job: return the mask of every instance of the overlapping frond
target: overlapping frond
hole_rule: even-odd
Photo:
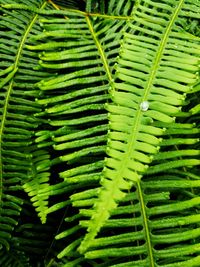
[[[90,249],[85,255],[88,259],[110,258],[110,262],[106,266],[149,266],[155,264],[159,266],[178,266],[187,266],[188,263],[192,266],[198,266],[199,262],[198,256],[195,260],[193,254],[199,246],[198,239],[194,240],[194,236],[198,238],[199,234],[198,196],[199,190],[199,181],[198,168],[191,168],[194,156],[199,156],[199,150],[195,149],[196,145],[194,140],[193,144],[170,144],[171,148],[167,147],[167,153],[162,145],[160,151],[154,158],[141,182],[141,186],[133,189],[135,192],[129,192],[125,198],[119,202],[119,206],[114,210],[111,211],[111,218],[107,220],[104,225],[99,237],[94,240]],[[74,206],[79,208],[82,215],[91,220],[93,213],[90,208],[94,205],[98,196],[98,191],[91,190],[84,194],[77,193],[72,196]],[[187,123],[181,124],[178,122],[170,125],[170,129],[166,131],[163,137],[163,143],[167,135],[175,135],[182,138],[193,137],[193,141],[198,134],[198,129],[194,129],[196,125]],[[147,255],[148,247],[146,235],[146,230],[148,230],[150,235],[150,245],[152,249],[154,258],[152,262]],[[87,228],[90,222],[87,220],[82,221],[82,226]],[[182,150],[181,148],[187,148],[189,145],[191,149]],[[144,224],[149,225],[145,230]],[[172,163],[172,158],[177,165]],[[155,168],[157,164],[160,168]]]
[[[37,84],[40,89],[42,94],[38,100],[39,104],[44,105],[45,109],[45,113],[40,113],[44,117],[48,115],[50,131],[41,131],[37,133],[38,138],[37,141],[39,146],[53,145],[53,149],[57,151],[58,159],[52,162],[67,162],[71,166],[69,170],[65,169],[60,173],[60,177],[68,181],[73,179],[80,183],[90,183],[93,175],[94,182],[100,174],[99,170],[103,165],[102,161],[105,149],[107,132],[107,112],[104,107],[105,102],[109,101],[108,89],[112,81],[114,63],[119,50],[119,43],[121,34],[115,34],[126,26],[127,22],[122,20],[116,21],[109,19],[96,18],[95,20],[81,14],[77,13],[77,17],[73,14],[67,18],[60,19],[44,20],[41,21],[46,31],[35,38],[42,43],[35,46],[28,46],[32,50],[48,50],[40,54],[40,66],[51,70],[55,73],[58,72],[55,78],[51,79],[43,80]],[[49,37],[52,40],[49,46]]]
[[[105,162],[104,174],[102,181],[102,189],[99,194],[98,200],[95,203],[91,218],[88,224],[88,232],[80,248],[81,253],[85,251],[93,244],[94,238],[109,217],[112,210],[116,208],[118,203],[125,195],[128,190],[134,185],[138,191],[138,196],[141,207],[141,214],[144,221],[144,230],[146,233],[146,243],[150,264],[154,267],[154,258],[147,218],[148,218],[142,193],[141,182],[142,175],[147,172],[148,165],[151,163],[154,154],[157,154],[161,144],[166,147],[170,142],[174,145],[181,143],[181,138],[163,141],[159,136],[163,136],[164,132],[174,123],[176,117],[184,116],[185,115],[180,108],[184,103],[185,94],[189,93],[192,86],[198,78],[199,46],[193,37],[183,33],[178,26],[179,14],[183,7],[184,1],[174,1],[173,5],[164,1],[161,5],[154,1],[141,1],[133,14],[136,17],[134,23],[130,23],[129,29],[124,35],[124,39],[117,65],[116,70],[115,82],[111,94],[113,104],[108,105],[110,128],[107,151],[108,157]],[[192,160],[179,160],[180,167],[184,165],[199,165],[199,160],[196,159]],[[171,161],[164,165],[168,168],[172,167],[175,162]],[[192,143],[197,143],[199,139],[187,140]],[[153,167],[162,170],[163,164]],[[199,151],[195,151],[194,156],[198,155]]]
[[[46,77],[50,74],[44,72],[34,71],[33,69],[37,64],[37,54],[29,51],[24,47],[28,42],[29,37],[37,33],[39,29],[38,18],[38,14],[30,14],[25,11],[11,11],[3,9],[4,15],[0,17],[0,33],[1,37],[0,46],[0,85],[1,89],[0,98],[1,98],[0,105],[1,117],[0,130],[0,211],[1,231],[0,235],[1,239],[1,243],[9,247],[7,242],[11,237],[9,233],[17,223],[23,201],[18,196],[18,190],[22,191],[22,185],[28,181],[33,179],[33,171],[34,177],[38,175],[34,169],[40,168],[39,164],[32,161],[32,154],[37,149],[34,145],[34,132],[41,122],[33,116],[41,110],[35,99],[38,95],[38,90],[34,89],[34,83],[41,80],[42,77]],[[33,1],[32,4],[36,7],[44,9],[46,5],[46,1]],[[27,1],[20,1],[20,3],[27,4]],[[7,1],[1,1],[2,4]],[[14,1],[9,2],[14,4]]]
[[[40,44],[33,46],[27,46],[30,50],[43,51],[40,55],[40,69],[44,68],[49,70],[57,76],[51,79],[43,80],[37,84],[41,91],[41,95],[38,99],[38,103],[45,106],[45,111],[37,115],[44,117],[48,116],[48,121],[47,130],[37,132],[37,141],[39,147],[48,147],[53,145],[53,149],[57,158],[52,160],[53,167],[58,164],[58,169],[62,170],[59,175],[65,181],[40,191],[39,196],[40,198],[48,192],[51,195],[67,194],[71,191],[83,188],[98,188],[101,172],[103,168],[103,159],[105,155],[105,148],[107,137],[107,112],[104,105],[108,102],[110,97],[108,93],[109,87],[113,81],[113,77],[115,60],[119,52],[122,30],[127,28],[127,19],[113,20],[111,16],[106,18],[99,16],[90,18],[85,14],[77,12],[77,14],[69,13],[67,18],[56,18],[49,20],[42,19],[41,22],[45,30],[45,32],[35,37],[33,41],[37,40]],[[65,201],[55,204],[46,211],[47,214],[71,205],[69,201]],[[59,254],[59,257],[64,257],[68,250],[68,255],[74,255],[69,252],[69,247],[74,249],[80,244],[80,240],[75,241],[76,246],[71,244],[64,251]],[[66,162],[66,167],[62,167],[61,162]]]
[[[58,168],[59,175],[65,181],[59,185],[54,185],[42,191],[45,195],[47,191],[63,194],[69,193],[69,189],[81,188],[81,184],[89,187],[91,181],[97,182],[97,178],[102,167],[106,141],[107,123],[107,115],[103,105],[108,99],[108,85],[107,76],[101,59],[98,55],[98,50],[88,27],[89,20],[82,16],[69,18],[59,19],[59,24],[57,19],[53,19],[48,21],[43,20],[46,31],[36,38],[43,42],[36,46],[30,47],[30,49],[47,50],[40,55],[40,67],[50,69],[53,73],[57,72],[56,77],[49,80],[39,82],[38,85],[42,93],[37,102],[45,107],[45,112],[37,115],[44,117],[48,116],[48,121],[47,130],[38,132],[36,141],[39,147],[52,147],[56,158],[52,158],[53,168]],[[52,39],[50,48],[47,37]],[[69,178],[73,178],[75,182],[67,182]],[[55,209],[50,207],[47,213]],[[63,206],[59,204],[56,208]],[[61,162],[64,164],[62,168]],[[59,176],[55,173],[55,177]],[[52,50],[56,52],[48,51]],[[66,202],[66,205],[70,203]]]
[[[199,250],[199,202],[199,165],[200,161],[199,130],[197,123],[199,119],[199,31],[198,26],[200,0],[148,0],[70,1],[0,0],[1,7],[0,14],[0,42],[0,108],[1,112],[0,139],[0,253],[2,257],[0,263],[6,266],[13,263],[13,256],[17,259],[15,266],[29,266],[29,256],[32,264],[38,265],[38,255],[44,255],[43,262],[45,266],[138,267],[183,267],[200,265]],[[27,193],[43,224],[38,222],[30,206],[30,202],[25,200],[23,190]],[[52,250],[57,259],[51,257]]]
[[[198,214],[199,198],[199,181],[198,170],[189,168],[188,165],[193,163],[192,157],[199,155],[199,150],[194,149],[186,150],[181,150],[179,144],[165,152],[160,151],[155,157],[155,159],[150,165],[150,167],[141,181],[141,186],[134,188],[135,192],[129,192],[127,196],[119,202],[119,206],[114,210],[111,211],[111,217],[104,225],[99,237],[94,240],[90,249],[85,255],[88,259],[96,259],[109,257],[111,261],[108,266],[149,266],[155,264],[159,266],[163,266],[171,261],[172,266],[177,266],[177,264],[189,264],[184,262],[184,256],[193,254],[199,246],[198,241],[194,242],[194,236],[199,236],[199,229],[198,224],[200,218]],[[93,190],[85,194],[77,193],[72,196],[74,206],[79,208],[82,215],[91,220],[93,213],[90,208],[94,205],[98,196],[98,192]],[[194,124],[185,124],[185,130],[182,125],[182,138],[185,134],[185,139],[191,135],[191,130]],[[148,244],[152,249],[154,259],[149,258],[147,253],[149,248]],[[86,220],[81,222],[83,227],[88,227],[90,221]],[[150,239],[150,244],[146,243],[147,237],[147,231],[149,231]],[[174,135],[180,125],[177,122],[176,127],[171,126],[174,130]],[[194,255],[192,255],[190,263],[195,264],[196,259],[192,262]],[[188,246],[184,243],[186,241],[194,245]],[[178,164],[172,164],[172,157]],[[159,172],[156,174],[156,165],[158,165]],[[192,149],[197,145],[190,145]],[[118,264],[114,263],[118,257]],[[180,247],[185,248],[180,251]],[[192,134],[198,135],[197,132]],[[145,230],[145,223],[147,228]]]

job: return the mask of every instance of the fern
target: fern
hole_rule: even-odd
[[[183,39],[187,38],[177,29],[176,20],[184,2],[180,1],[173,6],[164,6],[159,15],[155,18],[156,22],[154,23],[148,21],[149,13],[155,16],[157,4],[152,2],[151,9],[143,5],[139,5],[135,11],[135,19],[134,23],[129,25],[131,33],[128,32],[124,34],[124,41],[116,71],[116,82],[111,93],[113,102],[113,105],[108,105],[110,125],[110,129],[107,153],[110,157],[106,159],[105,163],[104,176],[102,183],[103,187],[99,195],[99,199],[94,207],[94,213],[88,227],[89,232],[86,236],[80,248],[80,251],[85,251],[104,223],[108,219],[110,211],[117,207],[117,202],[125,196],[124,190],[130,189],[130,184],[134,183],[140,193],[139,197],[141,202],[143,202],[140,182],[142,174],[146,172],[148,164],[151,162],[153,154],[157,153],[159,147],[160,141],[156,136],[163,135],[163,127],[156,127],[154,123],[155,120],[165,124],[165,128],[169,127],[174,120],[174,116],[179,115],[180,111],[179,107],[183,102],[183,98],[179,92],[186,93],[190,90],[190,86],[196,82],[196,71],[198,71],[198,49],[192,37],[191,44],[191,50],[188,48],[189,40],[185,48]],[[181,58],[188,67],[193,58],[193,71],[186,71],[184,66],[179,65],[179,71],[173,67],[179,59],[179,49],[186,51],[181,53]],[[144,226],[147,233],[147,246],[151,246],[150,241],[150,237],[147,231],[147,222]],[[145,204],[141,204],[142,214],[146,218]],[[150,261],[153,261],[152,251],[150,249],[149,253]],[[141,66],[140,59],[145,54],[144,62]],[[159,20],[161,16],[169,18],[164,20]],[[176,57],[173,48],[176,43]],[[199,161],[194,160],[194,164],[198,165]],[[174,144],[179,144],[178,140],[174,140]],[[142,20],[145,16],[146,20]],[[173,100],[169,98],[173,96]]]
[[[200,1],[183,0],[95,1],[31,1],[31,4],[26,1],[0,0],[3,14],[0,18],[1,43],[0,86],[2,90],[1,141],[0,157],[2,170],[2,186],[0,239],[3,246],[0,253],[5,255],[2,261],[6,267],[9,263],[9,249],[17,255],[24,251],[28,259],[22,257],[23,264],[39,264],[34,255],[39,255],[44,251],[42,262],[47,266],[142,266],[160,266],[165,267],[188,266],[199,266],[199,173],[199,129],[197,124],[199,117],[199,39],[198,24]],[[41,225],[22,203],[30,203],[23,191],[27,194],[43,225]],[[50,231],[50,238],[45,234]],[[30,255],[32,249],[34,256]]]
[[[35,101],[35,97],[37,97],[39,92],[34,89],[34,82],[50,75],[44,72],[36,72],[32,69],[37,65],[37,54],[28,51],[25,47],[29,37],[37,32],[38,26],[38,14],[27,14],[27,12],[9,11],[4,10],[6,16],[2,16],[0,24],[1,26],[1,85],[2,89],[1,96],[1,101],[0,152],[0,178],[1,184],[0,188],[1,210],[1,242],[9,250],[9,241],[12,235],[9,231],[13,231],[15,226],[18,222],[23,201],[20,196],[19,192],[23,190],[22,186],[27,187],[27,182],[31,180],[32,186],[31,191],[36,190],[32,195],[38,194],[36,188],[40,184],[49,180],[37,181],[41,175],[44,178],[45,174],[40,175],[44,168],[44,159],[41,159],[41,153],[34,144],[34,132],[40,124],[40,121],[34,117],[35,113],[40,111],[40,107]],[[46,5],[45,1],[35,2],[35,6],[44,9]],[[38,202],[34,201],[40,211],[45,204],[42,201]]]
[[[54,20],[50,21],[43,20],[44,26],[46,32],[37,37],[37,40],[45,40],[46,36],[53,38],[59,38],[59,42],[56,42],[56,48],[60,49],[58,46],[60,41],[61,52],[49,52],[50,48],[45,42],[29,49],[47,49],[49,51],[40,55],[41,60],[40,63],[41,67],[53,69],[62,71],[60,75],[52,80],[43,81],[37,85],[44,93],[45,99],[38,100],[39,103],[45,105],[45,112],[49,114],[49,124],[55,128],[52,134],[44,130],[44,147],[46,142],[45,137],[52,137],[52,141],[48,141],[60,155],[58,160],[54,159],[52,162],[68,161],[72,169],[60,172],[60,177],[66,181],[42,192],[45,194],[49,189],[56,194],[72,191],[84,185],[85,187],[98,186],[101,172],[105,150],[107,125],[107,115],[104,106],[109,97],[107,93],[109,86],[108,82],[112,83],[113,62],[119,49],[119,37],[115,38],[114,32],[126,26],[126,21],[121,21],[113,22],[108,19],[106,24],[104,19],[99,18],[94,27],[94,22],[88,18],[81,16],[80,19],[70,19],[68,14],[68,25],[65,19],[58,21],[62,24],[55,24]],[[47,213],[54,211],[70,204],[67,200],[62,203],[56,204],[47,210]],[[68,29],[76,29],[78,24],[79,30],[79,34],[74,35],[72,42],[73,30],[71,30],[69,37],[63,34],[64,28]],[[89,58],[83,63],[77,63],[77,58]],[[58,257],[65,256],[67,250],[70,255],[69,249],[65,249]],[[79,91],[73,86],[80,83],[82,84]],[[70,74],[64,74],[64,70],[68,72],[72,68],[74,68]],[[81,69],[85,63],[87,67],[85,72]],[[61,121],[53,122],[58,115]],[[42,132],[37,141],[42,140]],[[80,241],[74,240],[75,244],[79,245]],[[67,87],[70,93],[66,93],[65,87]],[[106,45],[104,53],[102,44]],[[59,90],[55,96],[54,89]],[[59,63],[50,63],[53,60]],[[55,43],[53,39],[52,43],[53,47]],[[101,57],[97,57],[99,51]],[[87,35],[89,31],[92,35]],[[70,152],[73,147],[73,153]],[[65,27],[62,26],[65,22]],[[77,157],[80,162],[77,162]]]

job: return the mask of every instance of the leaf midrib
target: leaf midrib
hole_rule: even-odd
[[[5,125],[6,118],[8,109],[9,102],[13,87],[14,79],[15,75],[10,82],[7,92],[5,100],[5,104],[3,109],[1,126],[0,129],[0,202],[1,202],[3,190],[3,171],[2,152],[2,145],[3,133]],[[28,25],[24,35],[19,45],[14,65],[14,71],[19,65],[20,61],[20,57],[22,53],[22,51],[28,35],[30,32],[36,20],[37,20],[38,14],[35,14],[33,18],[29,25]],[[43,4],[40,9],[42,9],[46,6],[47,2],[46,0],[45,0]]]
[[[106,56],[100,43],[97,37],[91,22],[89,17],[87,16],[85,16],[86,20],[88,26],[95,43],[100,55],[103,62],[104,67],[107,75],[108,77],[109,83],[111,84],[113,80],[112,77],[112,76]]]

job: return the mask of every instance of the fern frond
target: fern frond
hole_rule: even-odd
[[[199,45],[192,39],[187,39],[176,26],[179,19],[179,14],[183,8],[184,1],[174,1],[173,5],[167,3],[159,4],[160,12],[154,13],[158,8],[158,3],[154,1],[150,1],[152,6],[148,7],[149,1],[143,1],[147,4],[140,3],[133,14],[135,17],[135,22],[130,24],[129,29],[124,35],[124,40],[117,66],[114,87],[111,91],[111,95],[113,103],[106,106],[109,112],[110,130],[108,138],[108,142],[107,153],[109,157],[105,161],[105,167],[102,182],[102,190],[100,191],[98,200],[94,204],[93,214],[88,225],[88,233],[80,246],[80,250],[83,254],[92,244],[95,237],[110,215],[111,211],[117,207],[117,203],[126,195],[125,191],[130,189],[134,184],[138,190],[142,216],[146,218],[146,211],[142,194],[141,183],[142,176],[147,170],[148,166],[152,160],[152,155],[157,153],[162,140],[154,136],[163,136],[165,129],[153,123],[157,121],[165,124],[166,129],[173,123],[176,115],[180,114],[180,107],[183,105],[185,96],[183,95],[191,90],[191,86],[196,82],[197,76],[199,56]],[[146,232],[146,238],[149,260],[154,267],[153,252],[151,246],[150,235],[146,219],[144,219],[144,228]],[[156,22],[152,23],[152,17],[156,15]],[[194,165],[189,160],[183,164]],[[172,65],[179,63],[179,70]],[[199,160],[194,160],[195,165],[199,165]],[[184,65],[191,66],[189,71]]]
[[[49,168],[51,164],[50,163],[50,157],[49,152],[48,152],[44,150],[39,150],[32,153],[32,157],[33,165],[31,172],[29,174],[30,180],[24,183],[23,186],[24,191],[28,194],[35,207],[39,217],[40,217],[42,223],[46,223],[46,212],[48,205],[48,201],[49,195],[47,194],[41,196],[40,191],[45,189],[45,188],[49,187],[49,183],[48,185],[50,175]]]
[[[60,157],[52,161],[56,164],[62,162],[67,162],[71,166],[71,170],[64,170],[60,173],[60,177],[78,184],[85,177],[89,177],[85,182],[89,184],[92,180],[96,183],[99,176],[99,165],[102,165],[102,160],[104,156],[105,146],[107,134],[107,115],[103,104],[109,100],[108,90],[110,82],[112,84],[112,74],[114,62],[119,50],[119,41],[121,37],[121,33],[117,35],[113,34],[126,27],[127,21],[115,21],[103,19],[98,19],[94,20],[79,14],[75,16],[73,14],[67,19],[62,19],[42,20],[43,26],[47,31],[37,36],[35,40],[40,41],[39,45],[27,47],[32,50],[49,50],[43,51],[40,55],[40,64],[41,68],[49,69],[55,72],[59,71],[56,78],[40,81],[38,85],[44,95],[38,99],[38,103],[45,106],[45,114],[41,113],[42,116],[49,115],[49,131],[39,132],[36,140],[39,146],[51,145]],[[49,48],[49,37],[53,41]],[[83,62],[78,62],[76,58],[82,58]],[[88,68],[85,70],[81,69],[84,65]],[[65,30],[68,35],[64,34]],[[94,171],[96,167],[97,172]],[[52,50],[56,52],[48,51]]]
[[[36,153],[37,148],[34,145],[34,132],[41,122],[33,115],[41,111],[40,106],[35,102],[35,98],[39,95],[39,91],[34,89],[34,83],[43,77],[47,77],[49,74],[32,70],[37,64],[37,54],[29,51],[25,47],[30,36],[35,34],[38,30],[38,15],[30,14],[25,11],[12,11],[3,9],[4,15],[0,19],[1,30],[4,34],[1,35],[1,58],[0,73],[1,101],[0,105],[1,113],[0,136],[0,185],[1,219],[7,218],[8,228],[12,220],[16,220],[15,225],[18,221],[19,213],[11,212],[7,214],[6,205],[11,205],[6,201],[6,196],[13,198],[13,209],[22,210],[15,205],[16,191],[23,191],[22,184],[26,183],[29,179],[34,179],[32,169],[37,168],[37,163],[32,163],[32,154]],[[44,9],[46,5],[46,1],[36,1],[32,3],[37,8]],[[20,1],[20,3],[27,3],[27,1]],[[16,1],[10,1],[12,4]],[[22,205],[23,201],[19,203]]]
[[[5,189],[5,193],[2,195],[0,211],[1,216],[0,219],[0,241],[1,245],[6,248],[7,252],[10,248],[10,241],[12,237],[12,233],[14,229],[18,222],[18,218],[21,212],[21,207],[23,203],[23,200],[15,196],[8,194]],[[13,186],[14,188],[10,184],[10,188],[9,188],[9,184],[7,188],[12,189],[16,188]]]
[[[146,210],[146,217],[145,219],[148,224],[155,263],[161,266],[185,266],[189,263],[193,266],[198,266],[200,259],[193,254],[199,249],[199,216],[198,212],[199,208],[199,177],[198,173],[199,160],[191,158],[199,158],[199,150],[193,149],[198,147],[196,141],[189,145],[191,150],[180,148],[186,148],[188,144],[179,145],[176,140],[187,140],[187,136],[193,137],[190,139],[195,141],[195,135],[199,136],[199,130],[195,124],[187,123],[192,117],[184,118],[185,123],[172,123],[164,133],[160,152],[155,157],[149,168],[142,178],[140,192],[137,188],[135,193],[130,193],[121,201],[116,209],[111,211],[111,218],[106,221],[98,237],[94,239],[92,246],[85,254],[87,259],[114,258],[108,266],[148,266],[152,263],[146,255],[146,234],[143,226],[144,222],[142,210]],[[70,198],[73,200],[74,206],[80,208],[80,213],[85,216],[85,220],[81,221],[81,225],[87,228],[93,215],[92,207],[95,203],[98,196],[98,191],[91,190],[86,193],[76,193]],[[156,126],[166,127],[165,123],[155,122]],[[195,168],[191,168],[190,163],[197,161]],[[113,263],[118,256],[118,264]],[[170,138],[171,144],[165,143]],[[183,119],[178,117],[177,122]],[[112,228],[112,236],[109,235]],[[187,100],[189,107],[191,104]],[[130,257],[134,258],[133,262]]]
[[[199,207],[200,202],[199,191],[200,186],[199,167],[199,75],[199,0],[121,0],[97,1],[29,0],[0,0],[0,98],[0,250],[0,266],[44,266],[85,267],[126,267],[130,266],[155,267],[200,266],[199,249],[200,224]]]
[[[148,222],[151,233],[151,239],[154,253],[157,264],[159,261],[159,266],[165,266],[166,262],[164,259],[169,258],[174,263],[173,267],[179,264],[177,257],[192,254],[199,246],[198,242],[190,246],[185,246],[182,251],[176,244],[184,243],[186,239],[192,242],[194,235],[199,236],[199,229],[198,225],[200,217],[195,209],[191,212],[192,206],[198,209],[199,197],[186,197],[182,200],[174,199],[170,196],[177,194],[180,189],[182,191],[187,188],[199,189],[199,180],[194,181],[190,181],[179,176],[167,175],[162,175],[153,180],[153,177],[144,178],[141,187],[141,191],[147,193],[142,193],[148,215]],[[108,257],[115,259],[119,258],[119,262],[123,262],[124,266],[130,266],[134,262],[130,260],[133,255],[135,264],[139,264],[138,258],[143,258],[142,266],[149,266],[151,263],[148,257],[146,259],[146,247],[145,243],[146,237],[144,229],[142,226],[143,222],[141,211],[141,203],[139,197],[139,189],[135,193],[130,193],[120,202],[118,207],[112,211],[110,219],[105,223],[103,232],[100,237],[96,238],[93,243],[93,247],[85,255],[88,259],[94,259]],[[85,216],[90,218],[93,211],[84,209],[80,212]],[[88,228],[89,221],[83,221],[81,224]],[[171,254],[165,257],[165,252]],[[79,201],[77,201],[77,206],[80,206]],[[112,228],[112,236],[109,234]],[[108,266],[116,266],[111,264]],[[197,227],[194,229],[194,224]],[[76,198],[78,199],[78,194]]]
[[[105,153],[105,147],[107,135],[107,112],[104,107],[105,102],[109,101],[108,89],[113,80],[113,76],[115,59],[119,51],[122,29],[127,27],[127,21],[123,20],[115,21],[110,19],[96,18],[96,19],[85,17],[78,12],[76,16],[73,14],[66,19],[41,20],[46,31],[35,38],[39,44],[35,46],[27,46],[32,51],[43,51],[40,55],[40,69],[44,68],[56,73],[57,77],[39,82],[38,85],[42,93],[37,103],[45,106],[45,113],[37,114],[40,116],[49,116],[49,131],[44,131],[38,132],[36,141],[40,147],[51,146],[52,144],[58,158],[53,159],[52,164],[61,165],[61,162],[67,162],[69,169],[66,167],[58,174],[65,181],[40,191],[39,196],[47,194],[58,195],[67,195],[74,190],[80,190],[82,185],[86,188],[94,187],[98,187],[101,171],[103,167],[103,160]],[[76,240],[68,245],[58,256],[61,257],[72,255],[81,242]],[[47,213],[54,212],[62,208],[67,208],[70,203],[67,201],[63,201],[48,208]],[[81,58],[82,62],[77,61],[77,58]],[[49,45],[49,38],[53,41]],[[82,68],[87,66],[86,71]],[[58,238],[63,235],[59,233]],[[73,250],[69,252],[69,248]]]

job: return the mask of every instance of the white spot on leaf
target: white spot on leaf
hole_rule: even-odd
[[[140,110],[143,111],[147,111],[149,107],[149,102],[148,101],[144,101],[142,102],[141,102],[140,106]]]

